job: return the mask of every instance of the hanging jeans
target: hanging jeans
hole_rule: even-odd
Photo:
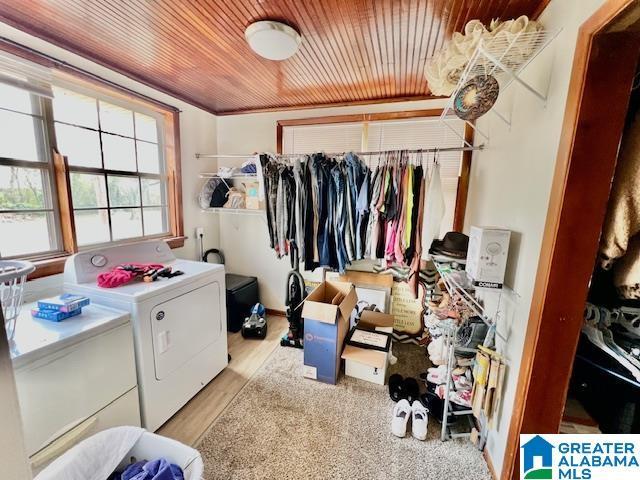
[[[276,243],[275,236],[275,232],[273,228],[275,211],[272,207],[270,199],[270,186],[271,178],[270,173],[274,166],[273,162],[270,162],[268,156],[264,154],[260,154],[260,163],[262,174],[264,190],[265,208],[266,213],[270,247],[274,248]]]
[[[317,202],[317,185],[314,180],[315,176],[314,170],[312,165],[314,161],[308,157],[304,167],[304,189],[306,193],[305,199],[304,232],[304,255],[302,256],[305,266],[305,270],[309,271],[314,270],[318,263],[317,256],[317,232],[318,220],[316,208]]]
[[[367,229],[369,214],[369,204],[370,200],[369,195],[369,182],[370,178],[369,173],[367,170],[359,191],[356,204],[357,217],[356,226],[356,249],[355,256],[358,260],[364,258],[366,245]]]
[[[330,255],[331,246],[329,245],[330,229],[330,221],[332,222],[332,210],[328,201],[329,197],[329,184],[330,180],[329,171],[326,160],[323,155],[317,153],[315,160],[315,165],[318,193],[318,228],[317,235],[318,261],[320,266],[330,266],[331,262]]]
[[[356,243],[357,222],[356,207],[359,190],[364,178],[366,169],[360,159],[354,153],[348,153],[343,161],[344,173],[346,180],[347,202],[347,219],[348,223],[347,228],[348,233],[346,246],[350,261],[356,258]]]
[[[278,186],[280,179],[280,173],[284,167],[274,162],[269,162],[268,169],[265,169],[265,178],[268,177],[268,186],[269,190],[266,197],[267,206],[271,212],[269,230],[270,230],[274,249],[278,252],[279,248],[278,243],[278,232],[277,199]]]
[[[304,237],[305,191],[303,184],[303,168],[300,159],[298,158],[294,160],[293,172],[293,176],[295,184],[294,218],[295,222],[295,229],[296,233],[295,238],[300,258],[304,258],[304,252],[305,244]]]
[[[346,266],[349,262],[345,242],[345,235],[347,218],[346,207],[347,206],[345,178],[340,165],[336,164],[331,171],[335,195],[335,215],[333,220],[338,271],[342,274],[345,270]]]

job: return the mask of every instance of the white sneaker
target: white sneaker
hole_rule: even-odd
[[[426,408],[418,401],[414,401],[411,408],[412,410],[412,436],[419,440],[425,440],[427,436],[428,417]]]
[[[407,428],[408,421],[411,416],[412,409],[409,403],[406,399],[402,399],[397,402],[393,409],[392,428],[392,433],[396,436],[401,438],[405,437]]]

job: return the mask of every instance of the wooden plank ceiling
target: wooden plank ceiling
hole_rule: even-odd
[[[468,20],[478,18],[485,22],[495,18],[507,19],[521,15],[535,15],[546,0],[183,0],[0,0],[0,19],[13,26],[123,73],[128,76],[214,113],[220,114],[256,110],[422,98],[430,95],[423,73],[425,62],[453,32],[461,29]],[[297,28],[304,38],[299,52],[287,61],[275,62],[258,57],[244,41],[244,30],[249,23],[265,19],[281,20]]]

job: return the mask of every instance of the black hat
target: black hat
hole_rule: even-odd
[[[442,240],[434,239],[428,253],[442,255],[459,259],[465,259],[467,255],[469,237],[463,233],[457,232],[447,232]]]

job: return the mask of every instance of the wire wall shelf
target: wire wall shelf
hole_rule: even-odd
[[[217,173],[208,173],[204,172],[199,174],[199,178],[206,179],[217,178],[221,180],[228,188],[232,188],[232,181],[237,180],[241,181],[243,180],[258,181],[258,177],[257,174],[253,174],[235,173],[228,175],[221,175]]]
[[[209,213],[215,213],[241,215],[260,216],[264,216],[265,211],[261,209],[251,209],[235,208],[213,207],[209,207],[211,208],[201,209],[202,212]]]
[[[204,172],[198,175],[201,178],[212,178],[229,179],[233,180],[234,179],[256,179],[258,178],[257,174],[243,174],[241,173],[237,174],[225,175],[221,175],[217,173],[210,173]]]
[[[531,61],[554,40],[561,30],[543,30],[532,32],[522,32],[514,34],[505,31],[501,32],[489,40],[481,40],[459,79],[456,89],[450,97],[440,117],[441,122],[453,129],[449,123],[454,118],[459,120],[454,111],[454,100],[465,84],[474,77],[491,75],[498,80],[500,95],[514,82],[518,83],[542,102],[546,104],[547,92],[541,91],[522,78],[523,71]],[[510,117],[494,106],[490,111],[508,125],[512,125]],[[474,122],[466,121],[484,140],[489,141],[488,133],[479,129]],[[462,138],[466,146],[471,146],[469,142]]]

